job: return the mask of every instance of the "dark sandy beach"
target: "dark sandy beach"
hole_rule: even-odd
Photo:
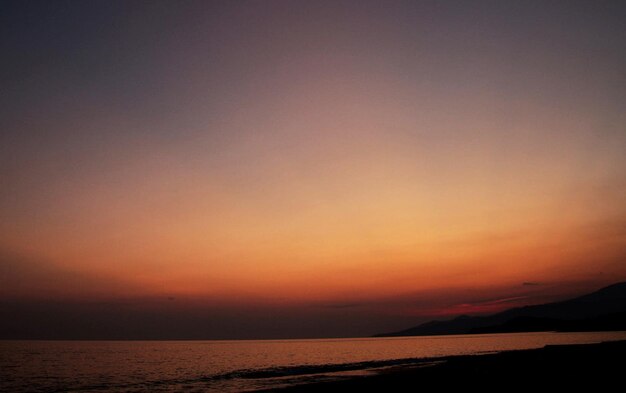
[[[285,388],[281,392],[360,391],[367,389],[377,391],[418,391],[425,388],[462,389],[477,389],[477,391],[529,391],[551,389],[562,391],[576,388],[593,391],[622,391],[626,373],[625,357],[626,353],[626,341],[583,345],[551,346],[533,350],[512,351],[493,354],[441,358],[436,362],[428,365],[390,368],[373,375],[350,377],[338,381],[313,383]]]

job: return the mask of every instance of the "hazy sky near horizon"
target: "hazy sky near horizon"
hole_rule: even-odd
[[[157,318],[180,322],[174,330],[193,332],[199,317],[209,337],[339,336],[398,326],[422,318],[488,311],[554,299],[626,279],[626,6],[620,1],[189,1],[181,2],[97,1],[2,2],[0,13],[0,290],[5,314],[14,306],[26,326],[54,308],[68,320],[87,313],[88,304],[106,304],[102,320],[130,319],[138,331]]]

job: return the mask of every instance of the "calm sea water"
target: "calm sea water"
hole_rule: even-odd
[[[626,332],[601,332],[597,333],[534,333],[419,337],[315,340],[235,341],[135,341],[131,342],[109,341],[0,341],[0,392],[114,392],[247,391],[309,382],[315,380],[344,378],[348,375],[367,372],[385,367],[414,364],[418,359],[465,354],[477,354],[507,350],[537,348],[552,344],[577,344],[626,339]]]

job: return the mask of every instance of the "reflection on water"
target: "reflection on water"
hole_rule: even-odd
[[[39,391],[126,391],[130,392],[151,391],[187,391],[196,389],[204,391],[229,391],[250,390],[343,377],[385,367],[429,364],[419,359],[464,354],[474,354],[517,349],[537,348],[551,344],[574,344],[626,339],[626,332],[599,332],[595,333],[526,333],[483,335],[315,340],[209,341],[0,341],[0,391],[14,392]]]

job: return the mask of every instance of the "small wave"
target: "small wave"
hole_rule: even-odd
[[[133,383],[96,383],[64,388],[52,391],[59,392],[102,391],[134,390],[141,391],[162,388],[168,386],[186,386],[201,384],[206,388],[217,387],[222,383],[239,381],[243,383],[257,381],[265,381],[270,384],[272,379],[283,380],[287,377],[296,378],[337,374],[355,371],[362,371],[379,369],[397,366],[411,366],[426,365],[437,363],[438,359],[411,358],[407,359],[400,359],[358,362],[352,363],[307,365],[273,367],[256,369],[246,369],[218,374],[186,378],[174,378],[154,380],[149,380]]]
[[[241,379],[262,379],[304,375],[336,373],[341,372],[383,368],[392,366],[423,365],[434,363],[440,359],[416,358],[409,358],[407,359],[398,359],[335,364],[314,365],[286,366],[268,368],[245,370],[241,370],[205,377],[204,380]]]

